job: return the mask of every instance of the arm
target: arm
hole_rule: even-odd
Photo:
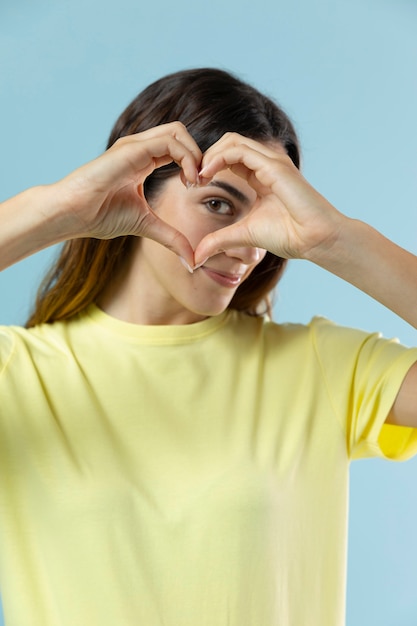
[[[81,237],[111,238],[123,235],[147,236],[163,244],[184,258],[189,264],[193,264],[193,251],[187,239],[180,233],[161,220],[153,213],[144,196],[143,183],[147,176],[156,168],[174,161],[181,165],[184,181],[196,182],[198,165],[201,159],[201,152],[182,124],[172,123],[118,140],[110,149],[98,158],[78,169],[57,183],[32,188],[0,204],[0,270],[46,247],[65,240]]]
[[[319,265],[351,283],[386,306],[417,329],[417,257],[392,242],[368,225],[355,220],[345,220],[343,228],[332,253],[315,256],[311,259]],[[385,423],[417,428],[417,363],[409,369]]]
[[[40,250],[61,241],[60,231],[65,232],[64,224],[60,228],[59,203],[54,202],[52,188],[47,186],[31,188],[0,204],[0,269],[3,269]]]
[[[358,220],[351,219],[343,215],[309,184],[280,147],[271,148],[234,134],[228,134],[207,151],[202,162],[202,174],[204,182],[226,167],[245,178],[258,193],[258,200],[248,217],[236,224],[207,236],[196,249],[195,260],[197,264],[221,249],[238,245],[252,245],[265,248],[280,257],[305,259],[311,261],[354,285],[395,312],[417,329],[417,257],[396,245],[370,226]]]
[[[250,245],[266,249],[281,257],[306,259],[347,281],[380,302],[417,328],[417,257],[396,245],[367,224],[344,216],[307,182],[280,146],[267,146],[230,133],[209,149],[203,158],[200,175],[205,183],[227,166],[244,178],[256,190],[258,198],[249,215],[236,224],[210,234],[201,241],[195,252],[196,264],[219,251],[241,245]],[[389,423],[417,427],[417,365],[413,365],[404,381],[388,419]]]
[[[392,242],[370,226],[362,222],[341,216],[338,233],[332,246],[328,248],[314,250],[305,257],[311,261],[354,285],[393,311],[417,329],[417,257]]]

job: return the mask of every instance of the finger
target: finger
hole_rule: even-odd
[[[228,168],[232,169],[236,174],[242,177],[258,192],[260,189],[259,185],[269,192],[273,189],[274,184],[279,180],[287,177],[289,173],[296,173],[299,177],[299,172],[287,155],[280,153],[274,153],[273,157],[268,156],[244,144],[232,146],[212,156],[208,162],[205,154],[202,164],[203,166],[199,174],[204,177],[212,178],[219,172]]]
[[[234,132],[227,132],[205,152],[205,155],[209,155],[213,153],[220,152],[230,147],[241,145],[244,145],[272,158],[278,153],[286,154],[286,150],[278,140],[270,140],[263,142],[244,136]]]
[[[261,166],[265,159],[273,158],[243,143],[238,144],[229,142],[229,145],[216,145],[215,149],[210,149],[204,155],[201,163],[200,176],[207,177],[212,177],[218,172],[235,164],[242,164],[247,168],[253,170]]]
[[[243,247],[259,247],[252,239],[250,234],[243,221],[223,228],[206,235],[199,243],[194,253],[194,258],[195,266],[202,264],[207,259],[228,249]]]
[[[211,179],[220,172],[226,169],[230,169],[239,176],[248,182],[257,192],[259,184],[269,188],[274,179],[274,163],[272,159],[244,145],[232,146],[222,151],[211,155],[210,159],[206,159],[206,155],[203,157],[202,168],[199,173],[201,179]]]
[[[193,184],[198,183],[198,177],[197,173],[202,159],[202,154],[200,149],[195,141],[181,122],[172,122],[172,123],[161,125],[140,133],[123,138],[125,141],[129,141],[135,144],[143,145],[145,141],[147,146],[151,141],[157,151],[154,156],[159,158],[169,155],[173,158],[163,163],[166,164],[174,160],[180,167],[184,168],[184,173],[187,179]],[[166,149],[161,151],[166,153],[161,155],[160,147],[164,145],[164,140],[166,140]],[[182,147],[184,151],[184,159],[180,157],[178,151]],[[161,163],[158,163],[157,167],[161,167]],[[158,141],[162,139],[162,144]]]
[[[211,161],[231,148],[239,148],[239,146],[245,146],[259,154],[272,159],[276,158],[279,155],[287,155],[285,148],[277,141],[274,142],[270,141],[263,143],[235,133],[226,133],[223,137],[210,147],[205,153],[202,160],[202,165],[200,173],[207,170]]]
[[[142,182],[156,168],[174,161],[183,170],[185,178],[195,185],[198,180],[198,165],[193,154],[186,146],[171,135],[167,134],[138,140],[131,137],[122,139],[111,148],[112,154],[107,156],[109,160],[108,166],[113,168],[113,178],[117,180],[121,175],[137,182]],[[113,158],[117,155],[118,159],[116,164]]]
[[[172,123],[174,137],[184,145],[193,155],[197,166],[200,166],[202,158],[202,153],[199,147],[192,136],[189,133],[185,125],[179,122]]]
[[[159,136],[170,135],[176,139],[181,143],[194,155],[195,159],[198,164],[201,162],[202,156],[201,150],[193,138],[189,133],[185,125],[178,121],[160,125],[131,137],[140,137],[147,138],[147,136]]]
[[[180,232],[159,218],[151,211],[150,211],[142,217],[136,234],[153,240],[163,245],[183,259],[191,269],[195,265],[193,248],[187,238]]]

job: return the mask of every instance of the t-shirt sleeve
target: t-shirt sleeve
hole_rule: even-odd
[[[9,329],[5,327],[0,326],[0,377],[6,368],[9,361],[12,355],[14,347],[14,342],[13,337]]]
[[[380,457],[395,460],[405,460],[417,454],[417,429],[384,424],[402,383],[412,364],[417,361],[417,348],[407,348],[399,343],[397,339],[390,340],[382,338],[380,334],[370,334],[363,331],[338,326],[322,318],[314,318],[310,324],[319,365],[335,415],[340,421],[346,435],[346,441],[349,457],[353,459],[372,457]]]

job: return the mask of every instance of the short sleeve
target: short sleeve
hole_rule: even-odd
[[[395,339],[390,340],[383,338],[379,333],[370,334],[363,331],[338,326],[322,318],[314,318],[310,324],[312,330],[316,353],[332,407],[345,432],[348,454],[351,459],[371,457],[380,457],[395,460],[405,460],[417,454],[417,429],[384,424],[402,383],[412,364],[417,361],[417,349],[404,347]]]
[[[14,342],[12,334],[8,328],[0,326],[0,377],[6,368],[9,361],[12,355],[14,346]]]

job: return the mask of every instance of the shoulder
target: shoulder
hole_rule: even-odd
[[[28,329],[20,326],[0,326],[0,373],[15,364],[20,366],[25,363],[29,362],[33,363],[53,357],[55,358],[59,356],[67,357],[71,351],[71,342],[70,338],[72,331],[71,329],[79,323],[78,316],[66,321],[49,324],[42,324]]]
[[[270,345],[278,344],[282,347],[283,345],[301,342],[313,344],[318,337],[327,337],[330,339],[335,340],[344,336],[350,337],[357,332],[359,337],[363,332],[352,329],[344,328],[325,318],[321,317],[314,317],[308,324],[289,322],[278,322],[273,320],[268,317],[254,317],[239,313],[236,318],[236,322],[240,329],[250,333],[254,333],[261,337]]]
[[[256,317],[238,313],[233,316],[233,332],[240,347],[244,342],[246,351],[251,349],[259,353],[259,357],[271,363],[295,361],[296,362],[310,354],[313,358],[313,333],[309,325],[298,323],[283,323],[274,321],[267,317]]]
[[[319,362],[328,362],[330,367],[334,367],[335,362],[354,365],[358,360],[365,362],[381,359],[391,362],[405,353],[411,358],[416,351],[401,344],[397,338],[384,338],[381,333],[340,325],[324,317],[315,316],[307,324],[295,323],[279,323],[266,318],[250,318],[242,323],[251,328],[270,350],[277,350],[291,354],[299,353],[306,355],[311,352]]]
[[[368,359],[373,358],[378,359],[387,358],[389,361],[404,353],[414,353],[415,350],[402,345],[396,337],[384,337],[381,332],[377,331],[373,332],[367,330],[342,326],[322,317],[315,317],[310,321],[309,326],[311,333],[311,339],[314,344],[317,353],[324,356],[328,353],[331,355],[337,354],[339,358],[361,358]]]
[[[13,353],[15,345],[15,335],[12,329],[4,326],[0,326],[0,375],[6,367]]]

